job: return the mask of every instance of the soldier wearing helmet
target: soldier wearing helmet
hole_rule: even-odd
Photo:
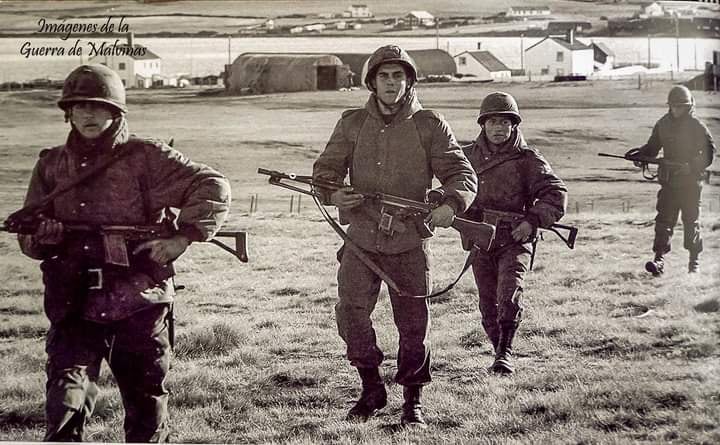
[[[654,253],[654,258],[646,263],[645,268],[654,276],[663,275],[665,268],[665,256],[671,249],[671,237],[680,214],[683,222],[684,246],[689,252],[688,273],[695,273],[699,271],[699,256],[703,249],[699,220],[702,183],[706,168],[710,166],[716,151],[716,147],[709,129],[694,113],[695,101],[689,89],[679,85],[671,88],[668,94],[668,112],[657,121],[646,144],[641,147],[632,149],[625,154],[629,157],[639,155],[645,157],[657,157],[661,149],[664,159],[681,165],[676,167],[659,166],[658,177],[661,187],[657,198],[654,241],[652,249]]]
[[[380,269],[405,291],[415,295],[425,295],[431,290],[427,259],[427,238],[433,234],[426,227],[449,227],[455,214],[465,210],[475,196],[476,177],[444,118],[436,112],[422,108],[416,94],[417,69],[412,59],[399,46],[390,45],[379,48],[370,58],[364,81],[371,94],[364,107],[344,112],[323,152],[314,164],[313,177],[343,182],[349,174],[350,186],[325,197],[326,203],[338,206],[342,220],[349,222],[348,235],[354,246],[366,253]],[[361,395],[346,417],[351,421],[366,421],[387,403],[387,394],[379,369],[384,357],[376,342],[375,332],[370,317],[377,300],[382,279],[351,250],[343,248],[339,253],[338,291],[339,301],[335,308],[339,334],[347,344],[347,355],[351,365],[357,368],[362,384]],[[390,287],[389,293],[400,341],[395,381],[404,387],[401,425],[425,428],[421,402],[422,387],[430,383],[430,348],[427,340],[429,321],[428,300],[403,297]],[[423,202],[435,175],[443,185],[434,195],[443,197],[426,221],[367,202],[352,189],[387,193]]]
[[[519,128],[522,119],[515,99],[509,94],[502,92],[492,92],[483,99],[477,121],[482,130],[473,143],[463,148],[478,176],[478,195],[464,216],[473,220],[486,222],[496,226],[496,235],[489,251],[477,251],[472,267],[479,295],[479,306],[482,318],[482,325],[493,347],[495,358],[488,370],[493,373],[509,374],[515,371],[512,362],[512,344],[521,319],[524,276],[530,263],[532,244],[535,240],[538,228],[551,226],[564,215],[567,201],[567,188],[540,153],[527,145]],[[471,245],[463,238],[463,247],[469,251]]]
[[[83,65],[71,72],[65,81],[59,105],[71,127],[65,143],[42,151],[33,171],[25,201],[26,205],[39,202],[59,187],[74,184],[67,192],[57,195],[42,216],[42,221],[33,235],[19,235],[20,247],[26,255],[39,260],[45,286],[44,307],[50,322],[47,343],[46,441],[82,441],[85,422],[91,416],[98,394],[97,383],[102,359],[106,360],[118,384],[125,411],[125,439],[129,442],[155,442],[168,440],[168,393],[165,382],[170,360],[170,342],[167,325],[174,292],[172,262],[182,254],[191,242],[208,240],[218,229],[227,215],[230,197],[229,183],[221,174],[207,166],[193,162],[162,142],[129,136],[125,90],[119,75],[103,65]],[[103,236],[98,233],[65,233],[65,225],[145,225],[159,222],[162,215],[170,215],[170,206],[181,211],[173,223],[178,228],[174,236],[143,242],[127,242],[129,267],[106,263]],[[86,172],[93,172],[86,181],[77,181]]]

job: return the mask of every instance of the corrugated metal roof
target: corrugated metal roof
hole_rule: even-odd
[[[416,10],[414,11],[410,11],[408,15],[411,15],[419,19],[434,19],[434,16],[428,12],[426,11]]]
[[[510,68],[509,68],[489,51],[466,51],[487,69],[491,72],[506,71],[510,71]]]

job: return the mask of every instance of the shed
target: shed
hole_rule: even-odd
[[[238,93],[245,91],[256,94],[283,92],[325,90],[334,90],[348,86],[349,74],[349,67],[343,64],[338,57],[327,54],[294,54],[244,53],[237,57],[230,67],[227,88],[230,92]]]
[[[456,64],[458,74],[466,75],[470,75],[477,80],[492,81],[507,81],[511,80],[511,70],[501,61],[489,51],[466,51],[455,56],[454,57]]]

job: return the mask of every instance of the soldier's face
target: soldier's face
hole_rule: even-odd
[[[381,65],[375,76],[375,87],[377,96],[385,105],[393,105],[399,103],[402,99],[406,91],[408,84],[408,79],[404,69],[400,64],[391,63]]]
[[[692,105],[686,104],[671,104],[670,107],[671,114],[676,118],[679,118],[686,115],[690,112]]]
[[[70,118],[75,127],[80,133],[84,137],[88,139],[95,139],[101,136],[113,123],[113,114],[107,106],[94,102],[78,102],[72,106]]]
[[[492,144],[501,145],[506,142],[510,138],[513,128],[513,122],[511,119],[504,116],[492,116],[485,120],[483,127],[487,138]]]

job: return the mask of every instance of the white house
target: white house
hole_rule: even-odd
[[[410,11],[404,18],[405,25],[410,27],[423,26],[430,27],[435,25],[435,19],[433,15],[426,11],[414,10],[416,11]]]
[[[466,51],[455,56],[454,59],[456,66],[456,73],[464,75],[471,75],[475,80],[490,81],[511,81],[511,70],[489,51]]]
[[[669,16],[675,15],[684,16],[693,16],[697,14],[698,8],[710,6],[711,5],[703,5],[696,1],[655,1],[648,5],[643,7],[640,14],[648,17]]]
[[[129,88],[133,87],[146,88],[151,86],[152,82],[146,79],[152,79],[153,75],[157,75],[162,73],[162,61],[160,57],[142,45],[134,44],[132,34],[129,34],[127,44],[106,46],[104,50],[100,50],[98,54],[90,58],[88,62],[93,63],[102,64],[110,68],[118,73],[124,85]]]
[[[353,4],[348,7],[342,14],[343,17],[350,18],[369,18],[374,17],[368,6],[364,4]]]
[[[551,11],[549,7],[545,6],[512,6],[507,9],[505,16],[510,17],[522,17],[543,16],[550,15]]]
[[[575,39],[572,29],[564,38],[556,37],[547,37],[525,50],[524,64],[526,72],[531,76],[548,76],[591,75],[594,70],[594,53],[593,48]]]

